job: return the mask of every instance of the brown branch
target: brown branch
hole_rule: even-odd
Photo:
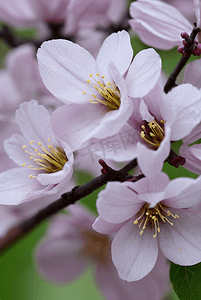
[[[167,93],[174,87],[178,85],[176,85],[176,80],[179,74],[189,59],[192,53],[192,48],[194,45],[194,41],[196,36],[199,31],[200,33],[200,28],[194,27],[190,35],[187,39],[185,39],[187,43],[186,44],[184,48],[185,50],[185,54],[183,54],[180,60],[173,71],[170,75],[164,87],[164,92]]]
[[[110,181],[118,181],[122,182],[127,180],[133,178],[133,176],[127,173],[135,167],[137,166],[137,161],[135,158],[121,169],[117,171],[111,168],[105,173],[93,179],[89,182],[81,186],[75,186],[72,190],[68,192],[63,194],[60,198],[43,209],[41,210],[32,217],[24,221],[14,228],[11,228],[8,232],[0,241],[0,254],[2,254],[28,233],[44,220],[60,211],[60,210],[90,194],[97,189],[101,187]]]

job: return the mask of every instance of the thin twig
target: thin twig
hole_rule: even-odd
[[[43,209],[30,218],[24,221],[14,228],[11,228],[8,232],[0,241],[0,254],[2,254],[28,233],[44,220],[51,216],[55,214],[64,208],[90,194],[110,181],[118,181],[122,182],[134,177],[127,173],[135,167],[137,166],[137,161],[138,160],[134,159],[121,169],[117,171],[111,168],[108,172],[97,177],[93,179],[87,183],[81,186],[75,186],[72,190],[68,192],[63,194],[60,198]]]
[[[173,71],[170,75],[164,87],[164,92],[167,93],[174,87],[178,85],[176,85],[176,80],[179,74],[189,59],[191,55],[190,50],[194,43],[195,38],[197,34],[200,30],[200,28],[194,27],[188,39],[188,43],[185,47],[186,54],[182,56],[180,60]]]

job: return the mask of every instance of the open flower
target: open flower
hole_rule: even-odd
[[[18,109],[20,104],[26,101],[33,99],[38,99],[39,103],[43,105],[52,110],[52,107],[57,107],[60,105],[60,101],[53,97],[51,93],[47,90],[42,81],[39,73],[37,61],[35,57],[35,48],[31,45],[23,45],[9,52],[6,58],[6,69],[0,70],[0,119],[4,121],[13,120],[15,115],[15,111]]]
[[[102,151],[101,147],[99,147],[100,150],[95,152],[106,159],[112,159],[119,162],[126,161],[137,158],[140,169],[145,176],[154,176],[162,170],[164,162],[169,155],[171,148],[171,142],[173,142],[181,139],[188,135],[199,123],[201,118],[201,92],[190,84],[183,84],[173,89],[167,94],[163,91],[163,87],[159,79],[159,81],[151,91],[147,95],[140,99],[133,99],[133,108],[132,113],[126,125],[119,131],[118,135],[111,137],[116,146],[116,153],[109,151]],[[90,141],[93,145],[92,151],[95,151],[100,143],[99,139],[94,139]],[[120,147],[123,139],[124,139],[124,147]],[[130,141],[126,142],[126,137],[129,141],[128,131],[130,135]]]
[[[16,113],[17,122],[23,135],[15,134],[9,139],[5,141],[5,150],[11,159],[21,167],[12,169],[11,169],[0,174],[0,204],[16,205],[22,202],[34,199],[44,195],[54,194],[66,184],[72,175],[73,155],[71,147],[66,143],[57,139],[53,133],[51,128],[49,112],[44,107],[37,104],[37,101],[32,100],[31,102],[26,102],[20,105],[20,109]]]
[[[122,128],[129,118],[132,112],[132,105],[130,97],[142,97],[148,93],[156,84],[160,75],[161,69],[161,60],[157,53],[152,49],[143,50],[136,55],[132,63],[133,51],[130,42],[130,38],[127,32],[123,31],[111,35],[104,41],[96,60],[83,48],[71,42],[64,40],[56,40],[44,42],[38,52],[39,69],[42,78],[46,86],[54,96],[68,105],[64,106],[60,109],[56,110],[51,117],[53,129],[56,135],[64,141],[69,131],[77,137],[75,145],[79,148],[82,143],[92,137],[103,138],[115,134]]]
[[[163,255],[161,253],[152,272],[140,281],[129,283],[120,279],[111,259],[111,254],[110,250],[112,235],[100,234],[95,231],[91,227],[95,217],[88,212],[84,207],[76,204],[68,208],[70,215],[62,215],[55,217],[46,236],[41,242],[36,252],[36,260],[39,271],[45,278],[56,284],[67,284],[81,275],[91,263],[95,266],[95,278],[98,286],[108,300],[139,300],[137,299],[147,300],[147,298],[155,300],[159,300],[167,290],[168,286],[168,266]]]
[[[119,182],[108,183],[105,190],[100,192],[97,202],[97,208],[100,216],[92,227],[99,232],[109,233],[118,231],[112,243],[112,259],[121,278],[128,281],[133,281],[141,279],[149,273],[153,268],[158,256],[158,248],[171,261],[180,265],[193,265],[201,262],[201,238],[200,233],[201,217],[189,208],[200,203],[201,187],[201,178],[194,179],[188,178],[180,178],[170,181],[168,177],[165,173],[161,173],[152,178],[144,178],[134,183],[130,182],[119,183]]]

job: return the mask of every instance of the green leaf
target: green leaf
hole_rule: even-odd
[[[182,266],[171,263],[170,272],[170,279],[173,286],[173,288],[180,300],[200,300],[201,298],[201,263],[191,266]]]

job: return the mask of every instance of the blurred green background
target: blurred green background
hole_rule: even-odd
[[[34,257],[34,249],[46,230],[48,225],[48,221],[46,221],[37,228],[23,240],[21,241],[0,258],[1,281],[0,286],[0,300],[47,300],[58,299],[62,300],[67,299],[90,300],[94,299],[99,300],[104,299],[101,293],[95,285],[93,277],[93,270],[89,269],[85,274],[70,285],[61,287],[55,286],[44,281],[35,270]],[[177,53],[176,49],[168,51],[158,51],[163,61],[163,69],[167,75],[171,72],[180,58],[180,54]],[[181,167],[176,169],[165,163],[164,170],[170,177],[172,179],[181,176],[190,176],[197,177]],[[91,195],[81,201],[95,211],[95,203],[97,196],[98,190]],[[146,47],[137,37],[132,37],[132,44],[135,54]],[[4,58],[9,48],[2,42],[0,42],[0,53],[1,59],[0,66],[4,67]],[[82,184],[90,179],[89,175],[82,173],[79,174],[77,184]],[[164,299],[178,299],[176,295],[173,293]],[[175,151],[177,151],[180,144],[179,142],[173,145]],[[21,32],[19,33],[22,35],[25,33]]]

